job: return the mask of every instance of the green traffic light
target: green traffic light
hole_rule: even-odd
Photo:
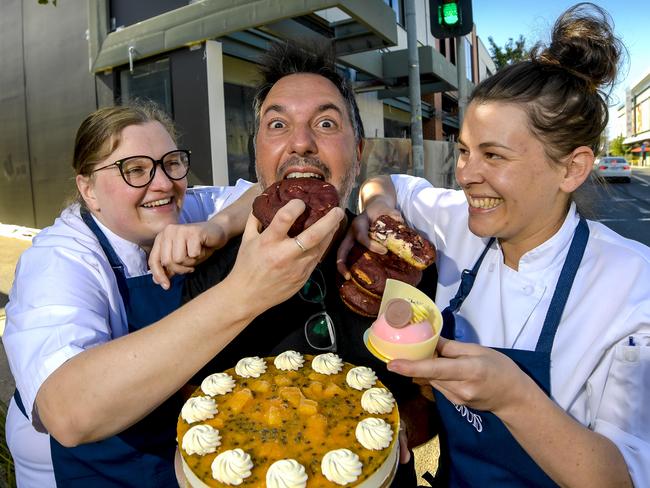
[[[439,6],[438,16],[439,24],[447,26],[455,26],[460,22],[458,6],[457,2],[453,1]]]

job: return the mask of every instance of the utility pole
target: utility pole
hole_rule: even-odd
[[[456,59],[458,91],[458,114],[459,130],[462,125],[464,117],[468,95],[467,85],[466,62],[466,54],[465,43],[466,41],[464,36],[458,36],[455,38],[456,44]]]
[[[422,116],[421,95],[420,78],[415,9],[415,0],[405,0],[404,5],[406,22],[408,51],[409,73],[409,93],[411,112],[411,131],[412,149],[413,171],[415,176],[424,176],[424,158],[422,124]]]

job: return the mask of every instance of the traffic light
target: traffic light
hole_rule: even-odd
[[[431,31],[434,37],[440,39],[466,35],[472,31],[473,24],[472,7],[471,0],[429,0],[430,9]]]

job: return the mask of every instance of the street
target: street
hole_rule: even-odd
[[[576,199],[580,210],[586,218],[599,221],[606,225],[623,236],[639,241],[650,247],[650,167],[642,168],[634,167],[631,183],[609,182],[599,182],[593,177],[584,185]]]

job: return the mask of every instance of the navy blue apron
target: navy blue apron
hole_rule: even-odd
[[[119,434],[104,440],[69,448],[63,446],[50,436],[52,458],[57,485],[64,487],[178,487],[174,470],[174,460],[177,417],[182,406],[182,400],[178,394],[167,400],[143,419]],[[169,314],[180,306],[183,276],[175,276],[168,291],[153,282],[151,275],[126,278],[123,265],[104,234],[87,211],[82,210],[82,218],[97,237],[114,271],[126,312],[129,333],[139,330]]]
[[[476,410],[449,402],[441,393],[433,389],[445,433],[441,438],[441,451],[446,452],[449,472],[449,487],[542,487],[557,486],[541,469],[523,449],[497,416],[489,412]],[[585,220],[581,219],[577,227],[555,289],[535,351],[493,348],[509,357],[527,374],[535,381],[546,394],[550,395],[550,354],[557,329],[589,236],[589,230]],[[458,292],[443,313],[443,337],[455,339],[455,321],[453,313],[457,311],[471,290],[480,265],[487,251],[494,241],[494,237],[489,242],[472,269],[463,271]]]

